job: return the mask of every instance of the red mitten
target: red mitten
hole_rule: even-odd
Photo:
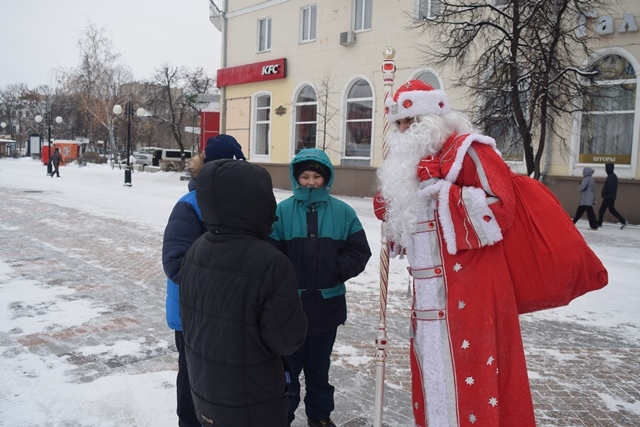
[[[428,181],[429,184],[435,182],[435,180],[441,178],[440,162],[438,158],[431,155],[429,155],[420,160],[417,170],[417,174],[421,183]],[[422,188],[427,184],[423,184],[419,187]]]
[[[379,220],[384,221],[385,219],[387,202],[384,200],[381,194],[381,191],[378,191],[378,192],[373,199],[373,202],[374,212],[376,216]]]

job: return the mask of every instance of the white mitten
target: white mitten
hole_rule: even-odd
[[[441,179],[437,179],[434,183],[428,185],[418,190],[418,196],[425,198],[431,198],[438,199],[438,193],[444,184],[445,181]]]

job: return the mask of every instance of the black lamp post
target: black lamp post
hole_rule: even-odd
[[[47,171],[47,175],[51,175],[52,171],[52,167],[50,159],[52,154],[51,151],[51,138],[52,116],[51,111],[46,111],[45,116],[47,121],[48,131],[48,152]],[[38,123],[41,123],[43,121],[43,117],[41,115],[37,115],[34,120]],[[56,124],[61,124],[63,121],[62,117],[58,116],[55,118]]]
[[[138,108],[134,114],[134,112],[131,100],[127,100],[124,110],[121,105],[115,105],[113,108],[113,113],[120,119],[127,120],[127,151],[126,155],[127,167],[125,170],[124,184],[123,185],[128,187],[132,186],[131,177],[131,168],[134,166],[130,164],[131,146],[131,121],[133,118],[136,122],[142,117],[146,115],[146,111],[142,108]],[[122,115],[124,112],[124,118]]]

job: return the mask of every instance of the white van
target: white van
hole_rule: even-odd
[[[166,171],[177,171],[180,169],[182,158],[180,149],[156,149],[153,153],[152,165],[160,167],[161,170]],[[184,151],[185,169],[192,156],[192,153],[189,149]]]

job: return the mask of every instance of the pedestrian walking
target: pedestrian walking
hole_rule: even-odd
[[[180,267],[185,255],[191,246],[207,229],[202,217],[196,198],[197,179],[205,163],[221,159],[244,159],[240,145],[232,136],[222,134],[208,140],[205,152],[193,157],[189,165],[191,174],[191,179],[188,185],[189,192],[180,198],[173,208],[164,232],[162,252],[162,260],[164,271],[167,276],[166,319],[168,326],[174,331],[175,343],[178,353],[178,372],[176,382],[178,426],[183,427],[200,427],[200,422],[197,417],[193,402],[185,351],[185,346],[180,317],[179,282]]]
[[[594,169],[586,166],[583,170],[583,178],[579,187],[578,190],[580,194],[580,202],[573,220],[574,225],[586,211],[590,227],[589,230],[596,231],[598,228],[598,222],[596,219],[593,207],[595,204],[595,181],[593,178]]]
[[[128,158],[128,162],[129,164],[128,166],[132,174],[134,171],[134,166],[136,159],[134,155],[132,154],[130,154]]]
[[[203,426],[235,427],[288,427],[286,389],[287,379],[284,355],[291,354],[303,344],[307,330],[307,319],[298,296],[295,271],[287,257],[267,241],[275,218],[276,204],[270,175],[264,168],[242,161],[225,159],[206,163],[200,172],[196,187],[196,200],[208,229],[191,247],[184,258],[180,274],[180,312],[193,399],[198,419]]]
[[[55,173],[56,177],[60,177],[59,168],[60,164],[64,164],[62,156],[59,150],[60,149],[56,147],[53,154],[52,155],[50,161],[53,167],[53,172],[52,170],[51,177],[53,177]]]
[[[605,212],[608,209],[611,214],[617,218],[621,225],[621,229],[625,229],[627,222],[623,216],[615,209],[615,201],[617,196],[618,184],[618,180],[617,176],[614,172],[614,163],[605,163],[605,169],[607,176],[604,185],[601,191],[602,202],[599,210],[598,221],[597,220],[598,227],[602,227]]]
[[[363,271],[371,255],[365,232],[354,210],[347,204],[331,196],[330,190],[334,180],[334,171],[329,157],[320,149],[302,149],[291,162],[289,169],[293,195],[279,203],[276,213],[277,218],[269,240],[293,262],[297,278],[298,292],[309,321],[307,336],[301,348],[287,358],[291,369],[291,385],[289,391],[288,423],[293,422],[301,397],[299,375],[304,372],[306,394],[304,400],[308,427],[336,427],[330,417],[334,409],[334,388],[329,382],[330,359],[339,326],[347,320],[346,291],[345,282]]]
[[[389,151],[378,173],[380,192],[374,199],[374,213],[386,222],[387,240],[393,242],[390,256],[406,253],[410,267],[413,301],[411,313],[410,363],[412,383],[412,408],[416,426],[536,426],[518,314],[566,304],[578,295],[604,286],[607,282],[606,271],[555,198],[541,183],[528,177],[514,174],[501,157],[492,138],[474,132],[466,116],[450,109],[447,94],[421,81],[411,80],[402,85],[385,103],[387,119],[392,126],[387,136]]]

